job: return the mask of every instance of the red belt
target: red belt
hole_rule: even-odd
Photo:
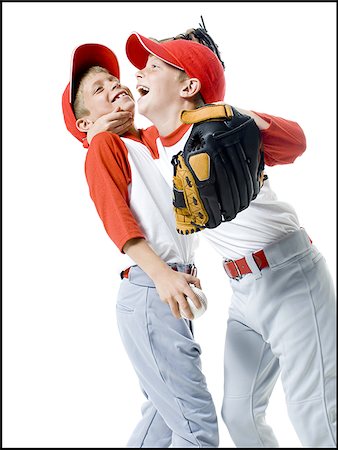
[[[130,267],[126,268],[128,269],[123,270],[120,274],[121,279],[126,278],[128,278],[129,273],[130,269]]]
[[[243,276],[247,274],[252,273],[252,271],[246,261],[245,257],[237,260],[228,260],[223,263],[224,268],[227,274],[230,278],[239,279]],[[259,269],[263,269],[269,266],[268,262],[266,258],[263,250],[260,250],[252,254],[253,258],[255,261]]]
[[[229,277],[235,279],[239,279],[243,276],[252,272],[246,261],[245,257],[237,260],[228,260],[223,263],[223,266],[226,272]],[[260,270],[265,268],[269,266],[268,262],[265,255],[264,250],[260,250],[252,254],[253,258],[257,265]],[[312,245],[312,241],[310,237],[308,237],[311,243]]]

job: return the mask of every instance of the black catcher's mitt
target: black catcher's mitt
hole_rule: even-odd
[[[173,188],[173,202],[176,220],[177,231],[182,234],[189,234],[205,228],[216,228],[221,222],[233,220],[239,212],[247,208],[252,200],[256,198],[263,183],[264,155],[260,132],[255,122],[251,117],[242,114],[228,105],[205,105],[195,110],[181,112],[181,120],[185,123],[194,123],[191,133],[183,150],[172,158],[172,163],[174,167]]]

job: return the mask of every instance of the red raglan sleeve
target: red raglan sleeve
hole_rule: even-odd
[[[94,137],[88,149],[85,164],[85,172],[90,194],[98,213],[109,236],[123,254],[123,247],[127,241],[133,238],[145,238],[129,207],[129,203],[128,186],[131,181],[131,172],[128,160],[128,151],[124,144],[117,135],[107,132],[102,132]]]
[[[153,125],[149,127],[148,128],[139,130],[140,132],[140,138],[142,143],[147,146],[147,147],[150,151],[154,159],[158,159],[159,158],[158,149],[156,143],[156,141],[159,136],[158,130]]]
[[[265,130],[261,130],[264,147],[264,159],[267,166],[272,166],[280,164],[289,164],[294,162],[296,158],[304,152],[306,148],[306,139],[302,128],[295,122],[263,113],[254,112],[256,114],[269,123],[269,127]]]

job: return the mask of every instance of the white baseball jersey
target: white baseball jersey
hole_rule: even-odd
[[[172,193],[171,188],[165,181],[151,153],[145,145],[133,138],[121,138],[109,132],[103,132],[94,137],[88,151],[85,166],[86,175],[90,190],[90,194],[93,200],[107,232],[121,252],[119,266],[121,270],[135,264],[122,250],[125,243],[132,238],[145,238],[156,254],[167,263],[174,263],[189,264],[193,263],[193,256],[197,241],[195,236],[187,237],[177,234],[172,208]]]
[[[145,238],[154,251],[167,263],[173,262],[187,264],[193,263],[194,251],[197,245],[198,235],[208,238],[223,257],[236,258],[249,251],[259,249],[269,242],[289,231],[299,229],[297,215],[291,206],[278,200],[267,181],[256,199],[232,221],[212,230],[205,230],[197,235],[184,236],[177,234],[172,204],[172,180],[173,170],[170,159],[182,149],[191,131],[191,125],[183,125],[167,137],[160,137],[154,127],[142,130],[140,140],[130,135],[121,138],[109,132],[101,133],[94,137],[88,150],[85,167],[86,174],[91,196],[108,234],[121,252],[119,266],[121,270],[133,264],[132,260],[122,252],[123,247],[127,241],[133,238]],[[305,148],[305,137],[300,127],[295,122],[259,113],[262,118],[270,123],[269,129],[262,131],[262,135],[265,152],[265,160],[267,165],[291,163]]]
[[[216,228],[203,230],[199,235],[209,240],[215,249],[222,257],[230,259],[237,259],[246,254],[260,249],[290,232],[298,230],[300,226],[296,212],[290,204],[279,200],[270,185],[270,181],[266,180],[260,192],[248,208],[242,211],[231,222],[224,222]],[[290,162],[305,150],[305,138],[300,128],[296,123],[279,118],[262,114],[257,114],[271,123],[269,129],[262,132],[265,154],[265,160],[268,165],[280,164]],[[192,126],[183,125],[168,137],[157,137],[158,158],[157,165],[170,187],[172,187],[172,180],[173,172],[171,161],[173,156],[182,150],[191,132]]]

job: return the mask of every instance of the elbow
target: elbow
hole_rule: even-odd
[[[307,146],[306,137],[302,128],[297,124],[298,128],[296,137],[297,145],[297,151],[295,155],[295,158],[302,155],[305,151]]]

